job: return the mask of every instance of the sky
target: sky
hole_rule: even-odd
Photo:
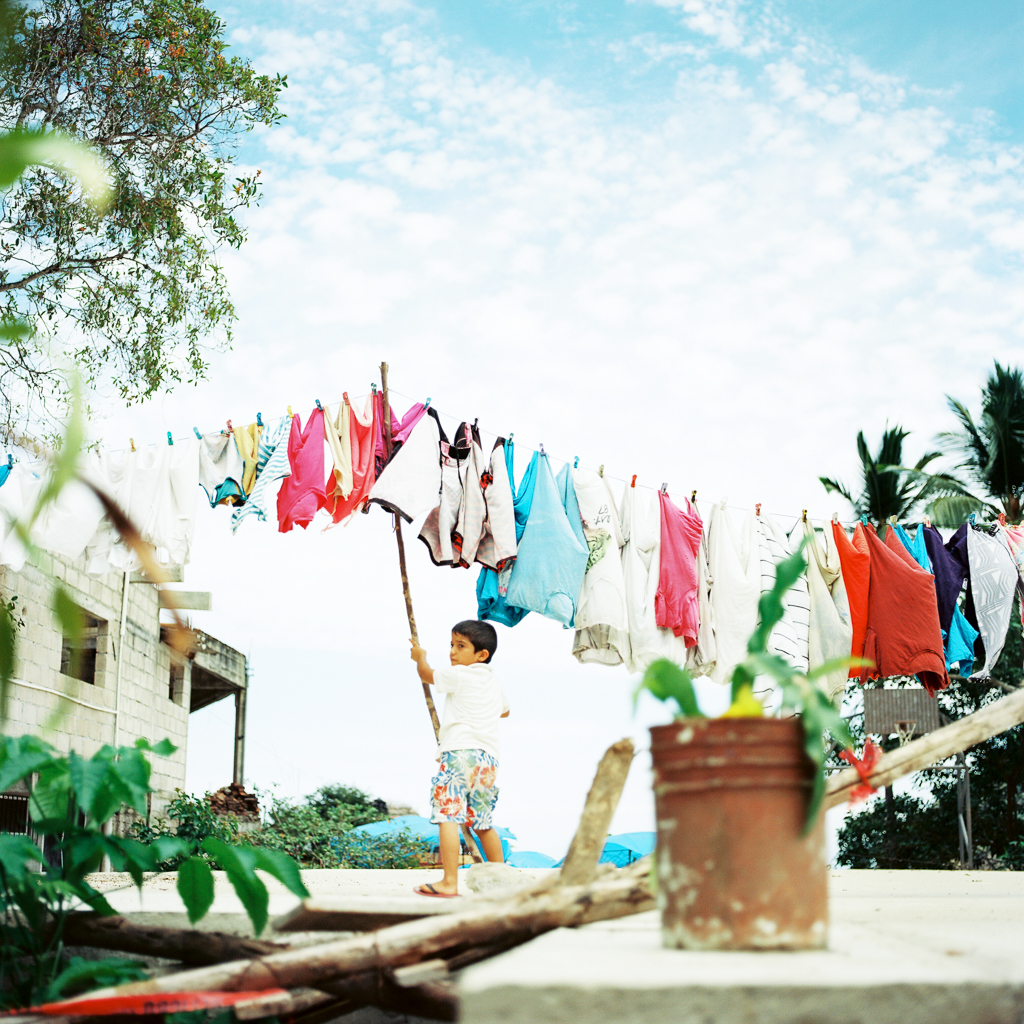
[[[281,414],[364,394],[386,359],[398,411],[430,395],[447,428],[478,417],[485,437],[513,432],[521,457],[542,442],[556,468],[570,458],[622,480],[697,496],[702,514],[724,496],[737,515],[757,502],[789,528],[803,508],[819,519],[850,510],[817,482],[822,474],[856,484],[856,431],[876,444],[887,422],[910,429],[906,457],[914,462],[951,423],[945,394],[974,406],[994,359],[1019,364],[1024,324],[1024,121],[1020,5],[810,0],[761,4],[729,0],[483,0],[429,4],[394,0],[218,2],[234,54],[288,78],[282,124],[250,134],[238,154],[243,170],[261,169],[263,201],[246,214],[249,241],[222,257],[239,315],[233,350],[212,352],[209,380],[125,411],[105,401],[92,429],[109,447]],[[411,661],[391,522],[379,510],[325,534],[321,522],[287,535],[250,521],[232,537],[224,509],[202,511],[184,588],[213,592],[213,611],[194,613],[193,622],[251,657],[246,784],[287,799],[339,781],[426,813],[434,743]],[[504,730],[498,823],[514,829],[521,848],[564,854],[601,752],[626,734],[640,750],[612,831],[653,828],[646,727],[668,720],[668,710],[645,697],[632,709],[634,682],[625,670],[575,664],[570,632],[533,614],[512,631],[499,626],[498,671],[513,708]],[[412,527],[406,530],[412,592],[423,646],[442,664],[452,623],[474,614],[474,572],[433,568]],[[192,716],[187,786],[198,793],[230,782],[232,711],[225,702]],[[700,694],[709,712],[724,708],[724,692],[705,682]]]

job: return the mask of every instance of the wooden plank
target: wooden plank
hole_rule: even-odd
[[[312,931],[332,931],[365,932],[405,922],[452,912],[466,904],[463,900],[420,897],[412,895],[408,898],[380,897],[337,897],[321,896],[308,898],[291,911],[273,922],[274,930],[281,932]]]
[[[161,607],[173,607],[183,610],[203,610],[208,611],[212,610],[212,592],[169,590],[163,589],[159,593]]]
[[[1005,731],[1024,721],[1024,687],[976,712],[881,756],[869,778],[870,784],[876,788],[889,785],[896,779],[928,767]],[[826,785],[824,809],[836,806],[848,799],[850,791],[861,782],[856,769],[852,768],[831,775]]]

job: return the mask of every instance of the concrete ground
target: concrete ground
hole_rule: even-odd
[[[1024,872],[837,871],[830,875],[830,939],[828,951],[793,953],[718,953],[665,950],[661,946],[657,912],[571,930],[562,929],[465,971],[461,981],[463,1023],[474,1024],[605,1021],[702,1024],[941,1024],[1021,1024],[1024,1020]]]

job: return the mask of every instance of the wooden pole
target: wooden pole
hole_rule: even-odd
[[[398,549],[400,571],[410,633],[412,640],[418,645],[418,634],[414,615],[408,578],[404,542],[400,515],[394,514],[394,527]],[[388,365],[385,361],[380,366],[384,417],[385,447],[386,457],[390,458],[392,451],[392,427],[387,378]],[[439,741],[440,723],[429,685],[425,681],[422,685],[425,700],[432,723],[435,739]]]

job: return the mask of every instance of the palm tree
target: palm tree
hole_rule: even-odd
[[[941,433],[937,439],[946,451],[961,459],[955,468],[964,470],[996,505],[968,494],[943,496],[933,502],[930,510],[940,525],[957,525],[972,511],[985,511],[996,516],[1001,509],[1009,522],[1020,523],[1024,490],[1024,376],[1020,370],[1002,366],[996,361],[994,374],[990,375],[982,392],[981,416],[977,423],[963,404],[947,395],[947,403],[961,425],[961,430]]]
[[[876,455],[871,456],[862,430],[857,436],[857,448],[862,468],[862,484],[860,494],[855,498],[845,485],[833,479],[824,477],[819,478],[827,491],[839,493],[850,503],[858,516],[866,516],[879,530],[891,515],[904,520],[918,505],[937,492],[959,489],[959,483],[946,475],[933,475],[925,472],[926,467],[942,454],[937,451],[926,453],[912,469],[901,468],[903,440],[910,434],[899,426],[890,429],[887,425]]]

